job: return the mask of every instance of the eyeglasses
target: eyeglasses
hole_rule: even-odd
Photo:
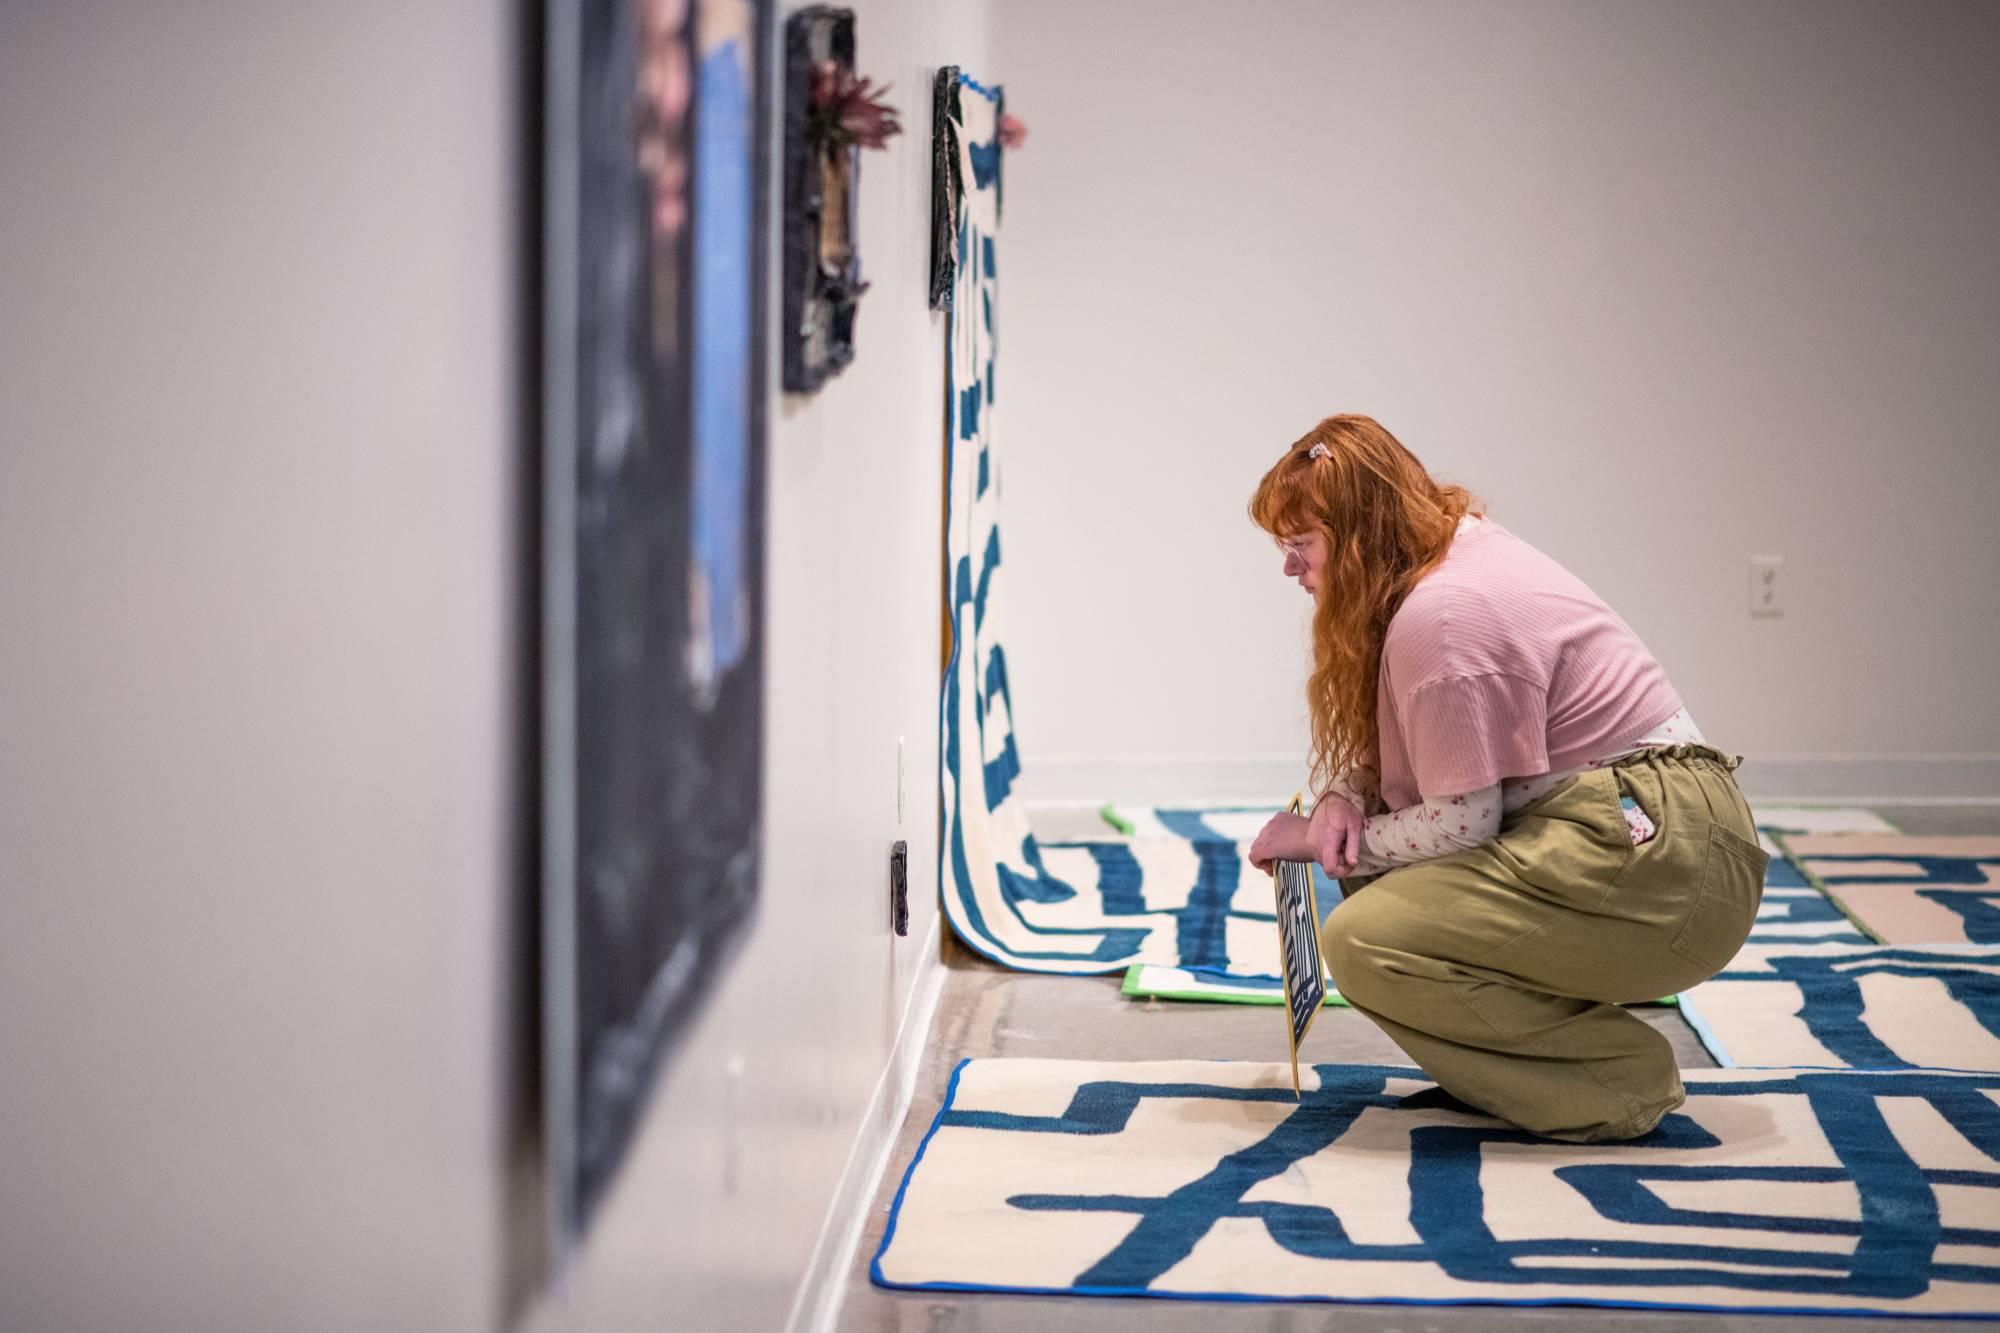
[[[1277,539],[1277,544],[1288,558],[1296,558],[1302,562],[1306,560],[1312,537],[1307,534],[1298,537]]]

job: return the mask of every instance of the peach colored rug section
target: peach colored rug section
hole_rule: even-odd
[[[1785,847],[1807,875],[1841,905],[1847,914],[1884,943],[1895,945],[1973,944],[2000,945],[2000,836],[1929,837],[1890,835],[1788,836]]]

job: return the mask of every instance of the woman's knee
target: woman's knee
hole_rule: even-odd
[[[1376,1007],[1373,1002],[1382,992],[1379,981],[1385,976],[1386,947],[1390,924],[1381,908],[1385,900],[1371,900],[1367,894],[1345,900],[1329,915],[1321,930],[1322,955],[1334,987],[1343,997],[1359,1002],[1365,1007]]]

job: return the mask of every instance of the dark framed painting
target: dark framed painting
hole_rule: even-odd
[[[542,579],[542,905],[545,1131],[557,1257],[580,1236],[615,1176],[657,1078],[748,927],[758,897],[763,690],[765,127],[769,122],[770,0],[584,0],[546,7]]]

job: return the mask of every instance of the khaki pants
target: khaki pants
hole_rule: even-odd
[[[1750,812],[1731,775],[1737,763],[1702,745],[1649,750],[1582,776],[1506,819],[1498,839],[1455,855],[1389,871],[1352,890],[1321,927],[1327,967],[1341,995],[1375,1022],[1449,1094],[1533,1133],[1574,1141],[1618,1140],[1644,1134],[1685,1099],[1671,1046],[1661,1034],[1617,1004],[1670,996],[1705,979],[1728,964],[1748,933],[1761,898],[1766,855],[1757,846]],[[1623,796],[1632,797],[1658,827],[1653,839],[1634,847],[1621,810]]]

